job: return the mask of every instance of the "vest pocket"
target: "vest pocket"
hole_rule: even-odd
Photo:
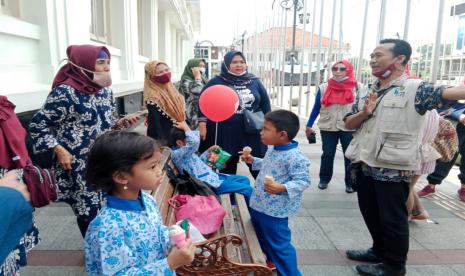
[[[376,161],[396,165],[413,165],[417,163],[418,159],[419,150],[416,141],[415,136],[405,134],[393,133],[381,133],[380,137],[377,141],[375,155]]]
[[[358,141],[357,141],[354,136],[354,139],[352,139],[348,147],[345,152],[345,157],[353,162],[358,162],[360,157],[360,149]]]

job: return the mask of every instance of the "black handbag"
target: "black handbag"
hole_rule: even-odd
[[[215,188],[200,180],[193,176],[192,176],[185,172],[176,175],[171,167],[167,164],[165,164],[164,169],[167,175],[170,180],[170,182],[174,187],[177,190],[178,194],[185,195],[190,195],[192,196],[196,195],[205,196],[214,195],[220,203],[220,198],[217,194]]]
[[[243,109],[244,127],[246,133],[252,134],[256,134],[260,132],[263,126],[264,120],[264,113],[260,110],[259,110],[255,112],[245,109]]]

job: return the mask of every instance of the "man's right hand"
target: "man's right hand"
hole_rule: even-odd
[[[56,145],[54,149],[54,153],[56,154],[58,162],[62,168],[63,170],[67,171],[72,169],[71,165],[74,158],[63,146],[59,145]]]
[[[305,132],[307,137],[311,134],[315,132],[314,131],[311,127],[306,127],[306,128]]]
[[[206,137],[207,131],[206,123],[204,122],[199,122],[199,134],[202,141],[205,141]]]
[[[465,114],[461,114],[459,117],[459,122],[465,125]]]
[[[17,172],[13,170],[14,171],[10,171],[4,175],[4,177],[0,179],[0,186],[5,187],[11,188],[16,190],[22,194],[26,201],[30,201],[30,194],[28,190],[26,185],[18,180],[18,174]]]
[[[370,93],[366,99],[365,100],[365,101],[362,112],[367,116],[371,115],[374,111],[376,107],[377,97],[377,93]]]

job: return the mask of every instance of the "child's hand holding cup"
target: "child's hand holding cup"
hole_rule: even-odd
[[[183,229],[178,225],[173,225],[169,227],[169,234],[171,242],[178,248],[182,248],[185,245],[186,241],[186,233],[184,229]]]

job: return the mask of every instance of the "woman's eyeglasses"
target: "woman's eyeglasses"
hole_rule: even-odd
[[[336,72],[335,71],[345,72],[346,70],[346,68],[344,67],[332,67],[332,71]]]

